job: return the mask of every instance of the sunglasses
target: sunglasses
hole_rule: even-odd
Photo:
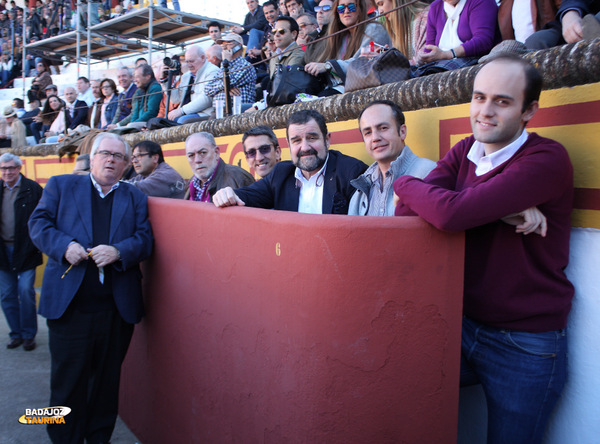
[[[287,31],[286,29],[273,29],[273,35],[285,35]]]
[[[255,149],[253,148],[246,151],[245,150],[245,155],[247,159],[255,158],[258,150],[262,155],[266,155],[269,154],[272,150],[273,146],[271,145],[263,145]]]
[[[315,6],[314,9],[315,13],[317,13],[321,11],[324,12],[329,12],[332,8],[332,6],[330,5],[325,5],[323,6]]]
[[[340,5],[336,8],[338,13],[339,14],[343,14],[346,9],[349,13],[353,13],[357,11],[355,3],[351,3],[347,5]]]

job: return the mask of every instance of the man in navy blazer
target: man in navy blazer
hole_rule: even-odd
[[[88,106],[85,101],[77,100],[77,92],[74,87],[66,87],[64,93],[66,101],[66,123],[68,129],[74,129],[81,124],[85,124],[88,113]]]
[[[146,195],[131,185],[119,181],[129,162],[130,148],[123,139],[113,133],[102,133],[95,139],[91,152],[91,175],[57,175],[48,181],[39,204],[30,218],[29,229],[34,244],[48,256],[42,288],[39,311],[47,319],[51,357],[51,406],[67,406],[72,410],[65,418],[65,424],[52,424],[47,427],[52,442],[109,442],[117,416],[120,369],[133,332],[133,327],[143,316],[140,263],[151,254],[153,239],[148,217]]]
[[[219,190],[213,197],[213,203],[219,207],[240,205],[316,214],[347,214],[350,200],[355,190],[349,182],[361,175],[367,168],[366,164],[354,158],[333,150],[329,150],[330,137],[324,117],[314,110],[302,110],[290,115],[287,126],[287,138],[290,149],[291,161],[283,161],[278,163],[269,175],[249,186],[234,190],[229,187]]]

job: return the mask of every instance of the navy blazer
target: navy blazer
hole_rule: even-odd
[[[45,188],[40,202],[29,220],[29,229],[31,238],[35,245],[49,257],[45,270],[39,307],[39,313],[48,319],[58,319],[63,315],[80,287],[86,270],[86,264],[82,263],[72,268],[62,280],[61,278],[70,265],[64,256],[69,244],[74,241],[80,243],[85,249],[93,247],[91,187],[90,176],[63,175],[50,178]],[[140,262],[147,258],[152,253],[153,237],[148,219],[147,196],[132,185],[122,182],[114,192],[110,228],[109,243],[120,251],[121,259],[113,264],[113,294],[116,306],[123,319],[129,323],[138,323],[143,315]]]
[[[65,112],[66,120],[66,126],[70,129],[74,129],[81,124],[85,124],[87,119],[88,111],[88,107],[86,102],[80,100],[76,100],[74,104],[74,113],[72,119],[68,111]]]
[[[236,189],[235,192],[247,206],[298,212],[300,188],[296,183],[295,172],[296,168],[291,161],[282,161],[277,164],[268,176],[246,187]],[[367,169],[367,165],[361,161],[334,150],[329,150],[329,156],[325,173],[322,209],[322,214],[347,214],[350,200],[356,190],[349,182],[358,177]]]

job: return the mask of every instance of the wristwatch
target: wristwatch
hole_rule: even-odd
[[[325,68],[327,72],[331,71],[333,68],[332,64],[328,61],[326,61],[325,64]]]

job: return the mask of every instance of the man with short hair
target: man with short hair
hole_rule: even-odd
[[[273,169],[277,163],[281,160],[281,150],[276,136],[271,128],[265,125],[261,125],[246,131],[243,136],[242,141],[244,153],[250,170],[262,178],[266,177]]]
[[[187,159],[194,175],[190,181],[188,190],[185,196],[186,200],[205,202],[212,202],[213,196],[218,189],[225,187],[240,187],[248,185],[254,182],[254,178],[249,173],[237,166],[225,163],[220,157],[220,150],[213,136],[205,131],[190,135],[185,142],[185,147]]]
[[[260,35],[265,27],[267,22],[264,16],[262,8],[259,7],[258,0],[246,0],[249,11],[246,15],[243,26],[235,26],[231,28],[231,32],[243,36],[243,42],[247,44],[248,49],[255,48],[260,44]],[[253,30],[257,30],[257,33],[251,32]]]
[[[267,36],[272,33],[273,29],[275,28],[275,24],[279,15],[279,10],[277,2],[273,0],[267,0],[262,6],[264,16],[266,20],[265,26],[261,29],[256,29],[249,32],[252,34],[257,33],[257,41],[260,43],[253,48],[251,47],[247,47],[246,55],[251,57],[251,62],[260,62],[262,49],[267,41]]]
[[[285,2],[285,6],[288,12],[288,16],[289,16],[297,20],[297,18],[301,15],[305,13],[305,12],[302,1],[300,0],[286,0]]]
[[[136,60],[134,65],[136,69],[141,66],[144,65],[148,65],[148,61],[145,58],[141,57],[137,59]]]
[[[29,220],[29,230],[32,240],[48,257],[42,286],[39,313],[47,319],[51,359],[50,406],[68,406],[71,410],[65,423],[48,425],[47,430],[52,443],[110,442],[118,411],[120,372],[136,323],[140,322],[144,312],[142,294],[140,263],[151,255],[153,241],[152,231],[148,219],[147,196],[132,185],[119,181],[129,163],[130,148],[122,138],[105,131],[96,137],[91,149],[91,173],[87,175],[60,175],[49,178],[39,204]]]
[[[77,79],[76,86],[78,93],[79,93],[77,99],[85,102],[88,107],[92,106],[94,99],[93,91],[90,87],[90,82],[87,78],[82,76]]]
[[[229,33],[216,42],[222,46],[223,61],[227,60],[229,63],[230,95],[236,95],[241,96],[242,111],[250,107],[255,100],[256,96],[256,81],[257,77],[255,68],[243,57],[243,48],[242,38],[238,35],[234,33]],[[223,73],[223,67],[217,71],[213,79],[207,83],[204,88],[205,94],[215,100],[225,100]]]
[[[81,175],[86,175],[90,173],[90,159],[89,154],[85,153],[86,154],[81,154],[77,156],[72,174]]]
[[[296,42],[300,47],[312,40],[311,36],[317,32],[318,27],[316,17],[307,13],[303,13],[298,16],[296,20],[298,24],[299,28],[299,32]]]
[[[222,60],[222,47],[216,43],[209,47],[206,51],[206,60],[218,68],[221,66]]]
[[[171,94],[171,98],[175,104],[179,102],[180,106],[168,113],[168,119],[180,124],[196,120],[201,117],[206,119],[211,115],[212,109],[212,98],[205,94],[205,86],[207,81],[211,79],[217,74],[218,68],[212,64],[207,62],[206,56],[203,49],[200,45],[193,45],[186,50],[185,57],[185,63],[189,70],[183,74],[178,88],[174,89]]]
[[[131,114],[116,124],[120,127],[125,126],[133,127],[139,129],[145,127],[148,120],[158,115],[159,108],[162,97],[162,87],[156,80],[152,68],[147,64],[142,64],[135,69],[134,74],[134,80],[137,86],[137,90],[132,100],[133,105]]]
[[[66,113],[67,127],[69,129],[73,129],[81,124],[85,124],[88,114],[88,105],[83,101],[77,99],[77,92],[74,87],[67,86],[64,91]]]
[[[321,0],[317,6],[315,6],[316,17],[319,28],[318,32],[314,32],[310,33],[308,43],[313,42],[311,41],[323,38],[327,33],[328,27],[333,15],[333,0]],[[313,62],[316,58],[316,54],[322,53],[325,49],[327,42],[327,38],[306,46],[305,55],[305,63]]]
[[[253,207],[317,214],[347,214],[349,203],[354,190],[349,182],[364,172],[368,168],[363,162],[334,150],[329,150],[330,136],[323,115],[313,110],[302,110],[291,115],[287,124],[287,138],[292,161],[280,161],[267,177],[247,187],[234,190],[230,187],[219,190],[213,198],[214,204],[219,207],[242,205]]]
[[[103,99],[100,86],[102,81],[98,80],[90,80],[91,88],[94,99],[92,105],[88,109],[87,119],[87,123],[90,128],[101,128],[101,111],[103,103]]]
[[[350,215],[393,216],[395,207],[393,185],[394,181],[400,176],[407,175],[423,178],[436,166],[435,162],[415,155],[405,143],[407,132],[404,116],[399,106],[392,101],[384,100],[380,100],[369,103],[360,113],[358,119],[359,126],[365,145],[366,152],[376,161],[363,174],[350,182],[357,190],[352,197],[348,213]]]
[[[278,18],[274,32],[274,38],[276,46],[277,57],[272,58],[269,62],[269,71],[271,79],[274,75],[278,64],[285,65],[304,65],[304,53],[300,47],[296,44],[296,39],[298,35],[299,29],[297,22],[292,18],[286,16],[282,16]]]
[[[456,144],[424,180],[404,175],[395,182],[394,189],[400,199],[396,215],[417,214],[441,230],[465,232],[465,263],[462,340],[461,386],[482,383],[488,406],[488,442],[534,444],[542,442],[548,420],[564,386],[567,374],[567,347],[566,326],[574,291],[564,272],[569,260],[570,216],[573,204],[573,171],[567,151],[559,143],[526,131],[525,126],[538,110],[543,78],[532,64],[515,56],[502,55],[486,63],[475,77],[470,112],[473,135]]]
[[[144,140],[136,144],[133,149],[133,153],[131,158],[133,167],[137,175],[128,181],[149,196],[172,198],[183,199],[185,192],[185,182],[179,173],[164,161],[164,156],[160,145],[152,141]]]
[[[208,32],[211,39],[215,42],[213,45],[218,41],[221,37],[223,26],[222,24],[216,21],[211,21],[207,26]]]
[[[2,178],[0,182],[0,251],[0,301],[9,329],[10,340],[7,345],[7,349],[14,349],[23,344],[25,351],[31,351],[36,347],[35,338],[37,331],[36,301],[34,288],[36,267],[42,264],[42,254],[32,243],[27,227],[27,221],[41,198],[42,192],[41,186],[21,174],[22,162],[19,157],[11,153],[4,153],[0,158],[0,167]]]
[[[56,85],[52,84],[50,85],[49,85],[44,89],[46,97],[46,98],[50,96],[51,95],[58,95],[58,89]]]
[[[106,128],[111,129],[116,127],[117,123],[130,115],[132,108],[132,99],[137,89],[136,85],[133,81],[133,75],[130,69],[123,66],[118,69],[117,73],[117,77],[119,85],[123,90],[119,95],[118,100],[119,106],[111,124]]]

